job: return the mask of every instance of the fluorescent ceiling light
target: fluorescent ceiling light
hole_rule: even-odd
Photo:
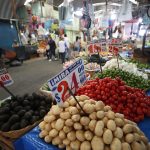
[[[131,2],[137,5],[140,3],[135,0],[128,0]]]
[[[94,6],[102,6],[107,4],[104,2],[100,3],[96,3],[92,5]],[[108,3],[108,5],[117,6],[119,7],[122,6],[121,4],[117,3]]]
[[[94,14],[100,13],[104,11],[105,10],[97,10],[99,11],[95,11]]]
[[[118,6],[118,7],[123,6],[121,4],[117,3],[111,3],[107,5]]]
[[[92,5],[94,6],[99,6],[106,5],[106,3],[102,2],[104,3],[96,3]]]

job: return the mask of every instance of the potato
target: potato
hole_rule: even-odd
[[[89,124],[89,129],[92,131],[94,131],[96,126],[97,121],[95,120],[91,120]]]
[[[65,121],[65,125],[70,127],[73,126],[73,122],[72,119],[68,119]]]
[[[60,131],[64,126],[65,121],[62,119],[60,118],[56,121],[55,126],[56,130]]]
[[[83,109],[84,103],[85,102],[79,102],[79,103]],[[80,110],[82,109],[80,107],[77,103],[76,105],[77,109]]]
[[[62,144],[61,142],[61,138],[60,140],[59,136],[56,137],[52,139],[52,143],[53,145],[57,145]]]
[[[80,141],[82,142],[85,141],[84,132],[83,130],[77,130],[76,133],[76,138]]]
[[[131,150],[131,148],[129,144],[125,142],[123,143],[122,144],[122,150]]]
[[[69,106],[69,102],[67,101],[66,100],[63,104],[63,108],[68,108]]]
[[[125,139],[126,142],[128,143],[132,143],[134,140],[134,135],[130,133],[128,134],[126,134]]]
[[[134,122],[127,119],[124,119],[125,124],[132,124],[132,125],[136,126],[138,125]]]
[[[114,136],[119,139],[121,139],[123,136],[123,132],[121,128],[119,127],[118,126],[114,132]]]
[[[65,145],[69,145],[70,144],[70,140],[66,138],[66,139],[63,140],[63,144]]]
[[[89,99],[91,104],[94,104],[94,108],[95,107],[96,101],[93,99]]]
[[[44,120],[46,123],[50,123],[56,119],[57,118],[53,115],[49,115],[51,116],[46,116],[45,115]]]
[[[97,119],[96,112],[94,112],[90,114],[89,117],[91,120],[96,120]]]
[[[83,110],[88,114],[89,114],[93,113],[95,109],[93,104],[89,104],[87,103],[83,106]]]
[[[49,134],[48,131],[44,130],[42,130],[39,135],[40,138],[43,138]]]
[[[114,120],[108,120],[107,124],[107,128],[111,130],[111,131],[115,131],[116,129],[116,125]]]
[[[66,150],[72,150],[72,148],[70,146],[66,146]]]
[[[92,132],[88,130],[89,131],[85,131],[84,136],[86,140],[91,141],[93,137],[93,133]]]
[[[65,127],[64,125],[63,130],[65,133],[69,133],[72,129],[72,127],[66,126]]]
[[[106,112],[110,111],[108,110],[112,110],[112,108],[111,107],[107,105],[108,106],[105,106],[103,110]]]
[[[43,121],[39,124],[39,128],[42,130],[44,130],[46,124],[45,121]]]
[[[76,140],[74,142],[73,140],[70,144],[70,147],[74,150],[79,150],[80,148],[81,142],[77,140]]]
[[[118,138],[114,138],[110,146],[111,150],[121,150],[122,147],[121,142]]]
[[[103,119],[105,115],[104,111],[97,111],[96,116],[98,117],[96,118]]]
[[[59,138],[63,140],[64,139],[66,138],[66,135],[64,131],[62,129],[59,133]]]
[[[131,133],[133,130],[133,125],[129,124],[125,124],[123,128],[123,132],[126,134]]]
[[[77,108],[75,107],[69,107],[69,113],[72,115],[78,114],[79,112]]]
[[[71,116],[69,112],[63,112],[60,114],[60,118],[64,119],[65,120],[69,119]]]
[[[145,143],[141,141],[140,144],[141,142],[141,146],[142,150],[146,150],[147,148],[145,144],[143,144]]]
[[[111,150],[110,147],[110,146],[105,145],[104,150]]]
[[[107,126],[108,118],[106,117],[105,116],[102,120],[105,126]]]
[[[111,143],[113,139],[113,135],[111,130],[107,129],[106,130],[105,132],[104,130],[103,139],[104,143],[107,144],[111,144]]]
[[[91,150],[91,143],[89,141],[85,141],[83,142],[82,142],[80,146],[80,150]]]
[[[50,124],[48,122],[45,126],[45,130],[49,131],[48,132],[52,129]]]
[[[58,135],[58,131],[56,129],[52,129],[49,133],[49,136],[53,138],[57,136]]]
[[[104,106],[105,106],[103,102],[101,101],[97,101],[95,105],[96,112],[97,111],[103,110]]]
[[[147,144],[149,140],[148,141],[147,137],[143,136],[140,136],[141,141],[142,141],[146,144]]]
[[[74,98],[72,98],[68,101],[70,106],[75,106],[77,102],[76,101]]]
[[[64,110],[61,108],[57,105],[53,105],[51,108],[52,114],[54,115],[58,115]]]
[[[131,148],[134,150],[142,150],[142,148],[141,144],[137,142],[133,142],[131,145]]]
[[[70,118],[75,122],[78,122],[80,119],[80,115],[78,114],[74,115]]]
[[[44,139],[45,142],[47,143],[51,143],[52,139],[52,136],[51,138],[48,134]]]
[[[119,118],[115,118],[115,122],[118,127],[120,127],[124,126],[124,122],[123,119]]]
[[[110,119],[114,120],[115,118],[115,113],[113,111],[109,110],[106,115],[108,119]]]
[[[73,125],[75,130],[81,130],[82,129],[82,125],[79,123],[74,123],[74,125]]]
[[[86,126],[88,126],[90,122],[90,121],[89,117],[88,117],[82,116],[84,117],[81,117],[80,121],[81,125]]]
[[[55,129],[56,120],[52,122],[51,125],[52,128]]]
[[[81,101],[89,100],[90,98],[89,97],[85,95],[81,95],[79,98],[80,102]]]
[[[119,113],[115,113],[115,117],[119,118],[124,119],[124,115]]]
[[[104,144],[102,138],[98,137],[99,136],[94,136],[91,142],[92,150],[104,150]]]
[[[67,134],[67,138],[71,141],[74,141],[76,138],[76,132],[75,131],[71,131]]]
[[[141,141],[141,136],[139,134],[135,133],[133,133],[135,141],[138,141],[136,142]]]
[[[64,144],[60,144],[57,146],[61,149],[64,149],[65,147],[65,145]]]
[[[96,124],[95,130],[94,131],[95,135],[100,136],[102,136],[103,132],[104,125],[103,121],[98,121]]]

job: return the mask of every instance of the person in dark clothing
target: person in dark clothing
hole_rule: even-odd
[[[49,47],[48,54],[49,52],[48,57],[49,61],[52,61],[52,56],[54,56],[54,59],[57,60],[56,57],[55,53],[56,45],[55,41],[51,38],[53,37],[49,37],[49,41],[48,42]]]

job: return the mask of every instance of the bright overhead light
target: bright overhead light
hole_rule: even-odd
[[[100,3],[96,3],[92,5],[94,6],[102,6],[107,4],[104,2]],[[121,4],[117,3],[108,3],[108,5],[117,6],[119,7],[122,6]]]
[[[33,0],[26,0],[24,4],[25,5],[26,5],[32,1]]]
[[[94,3],[93,6],[99,6],[106,5],[106,3],[102,2],[104,3]]]
[[[102,10],[97,10],[99,11],[95,11],[94,14],[100,13],[104,11]]]
[[[140,3],[135,0],[128,0],[134,4],[138,5]]]
[[[121,4],[117,3],[111,3],[107,5],[118,6],[118,7],[123,6]]]

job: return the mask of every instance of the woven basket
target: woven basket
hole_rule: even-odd
[[[9,138],[13,140],[14,139],[18,139],[19,138],[33,128],[39,124],[42,120],[36,122],[32,125],[30,125],[22,129],[18,130],[11,131],[7,132],[4,132],[0,131],[0,135],[6,138]]]

